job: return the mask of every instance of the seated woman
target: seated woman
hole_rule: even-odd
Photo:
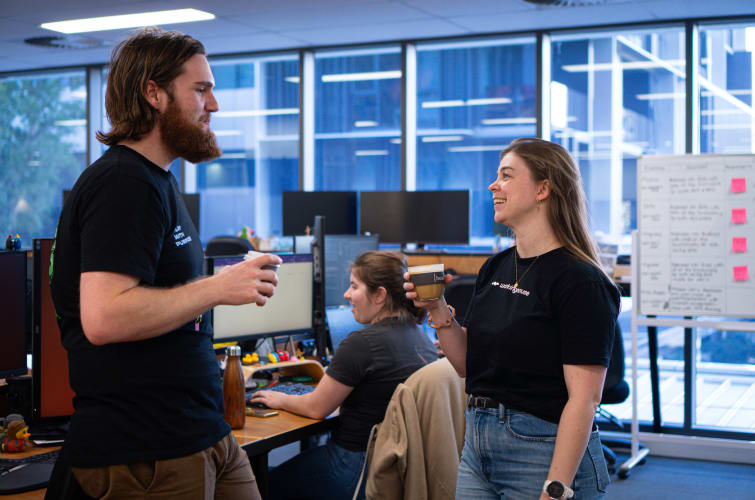
[[[360,255],[351,266],[350,286],[343,296],[351,302],[354,318],[366,327],[352,333],[341,342],[325,374],[314,391],[305,395],[289,395],[272,391],[259,391],[253,395],[253,402],[261,402],[272,408],[281,409],[316,419],[325,418],[340,406],[340,423],[326,445],[307,450],[271,471],[269,477],[269,492],[272,499],[308,498],[313,499],[351,499],[358,482],[372,426],[382,421],[395,387],[418,369],[437,359],[435,349],[426,334],[416,326],[424,320],[425,313],[408,300],[403,289],[403,275],[406,271],[406,258],[398,252],[373,251]]]

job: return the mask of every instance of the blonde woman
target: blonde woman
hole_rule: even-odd
[[[518,139],[502,152],[496,180],[488,187],[493,196],[495,221],[511,227],[515,235],[516,245],[490,258],[481,268],[467,315],[459,325],[443,301],[414,303],[428,310],[444,351],[460,376],[466,376],[466,391],[470,396],[466,412],[467,428],[457,484],[457,499],[542,499],[561,498],[602,499],[610,481],[593,417],[600,401],[619,308],[619,292],[600,267],[594,243],[588,233],[586,211],[579,170],[567,152],[557,144],[538,139]],[[417,299],[411,283],[406,282],[407,298]]]

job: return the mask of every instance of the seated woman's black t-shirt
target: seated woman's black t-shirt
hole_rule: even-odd
[[[508,407],[529,413],[557,424],[568,397],[563,371],[563,364],[608,366],[614,337],[614,330],[619,308],[619,294],[617,288],[595,267],[576,258],[562,247],[539,256],[525,259],[517,257],[518,271],[514,269],[516,248],[512,247],[488,259],[480,271],[464,324],[468,328],[467,348],[466,393],[494,398]],[[517,289],[513,286],[517,276],[519,280]]]
[[[366,449],[371,427],[382,421],[388,404],[396,387],[418,369],[437,359],[436,350],[425,333],[415,325],[393,317],[352,333],[341,342],[327,371],[328,375],[341,383],[355,388],[340,407],[340,424],[332,436],[336,444],[351,451],[361,451]]]

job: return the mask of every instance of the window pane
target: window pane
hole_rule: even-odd
[[[755,56],[755,24],[748,25],[705,26],[700,28],[700,59],[698,67],[701,117],[700,144],[702,153],[755,153],[755,114],[752,109],[754,60]]]
[[[501,151],[516,137],[533,137],[536,133],[536,61],[534,36],[526,38],[418,45],[417,50],[417,153],[416,186],[418,190],[470,189],[470,239],[473,245],[476,239],[493,236],[493,203],[487,187],[495,178]]]
[[[84,71],[64,72],[11,77],[0,80],[0,111],[5,120],[0,132],[0,183],[3,193],[0,197],[0,228],[4,235],[19,233],[25,248],[30,247],[32,237],[50,237],[54,235],[62,203],[62,190],[71,188],[86,165],[86,92]]]
[[[212,115],[212,128],[224,154],[218,159],[196,165],[185,163],[185,192],[200,192],[200,237],[205,244],[215,235],[237,235],[245,225],[254,230],[256,235],[265,238],[282,234],[282,190],[298,190],[298,170],[299,64],[297,55],[210,61],[216,84],[214,92],[219,104],[219,111]]]
[[[315,60],[315,190],[397,190],[401,188],[400,148],[401,122],[401,54],[398,46],[365,50],[316,52]]]
[[[640,155],[661,154],[683,154],[685,150],[685,71],[684,32],[680,27],[654,30],[561,35],[552,37],[552,70],[550,119],[553,140],[567,148],[579,163],[588,202],[588,208],[593,230],[616,235],[627,234],[636,227],[637,159]]]

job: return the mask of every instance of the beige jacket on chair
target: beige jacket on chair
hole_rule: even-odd
[[[460,378],[445,357],[424,367],[416,372],[403,383],[398,385],[387,408],[384,420],[378,427],[375,440],[368,448],[369,466],[366,488],[366,499],[404,499],[419,500],[454,499],[457,473],[464,440],[466,396],[464,392],[464,379]]]

